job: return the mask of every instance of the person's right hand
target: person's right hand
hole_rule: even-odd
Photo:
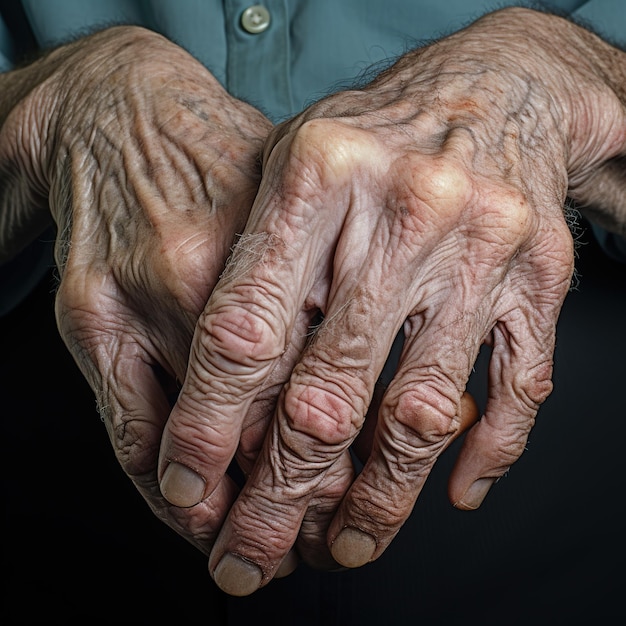
[[[209,72],[182,49],[154,33],[137,28],[115,27],[54,51],[28,70],[36,76],[52,65],[53,70],[8,113],[0,137],[0,161],[4,173],[13,167],[14,177],[6,177],[2,192],[20,206],[20,219],[40,222],[49,207],[58,226],[56,257],[60,278],[55,310],[61,335],[96,394],[99,409],[121,466],[160,518],[206,553],[238,489],[227,476],[217,478],[219,485],[210,497],[194,508],[182,508],[163,499],[156,476],[161,437],[179,382],[185,378],[195,324],[224,266],[237,233],[242,231],[258,187],[262,144],[273,126],[258,110],[230,96]],[[287,378],[299,350],[295,345],[275,368],[269,383],[251,406],[244,425],[225,422],[210,442],[203,441],[219,459],[230,458],[235,452],[230,442],[242,442],[236,456],[244,472],[249,469],[257,453],[279,384]],[[203,371],[198,354],[191,355],[190,368]],[[21,74],[3,77],[8,87],[17,85]],[[4,254],[16,242],[5,232]],[[191,416],[198,398],[190,397],[187,404]],[[207,433],[189,432],[191,442]],[[171,499],[175,500],[176,485],[169,485]],[[306,328],[298,335],[304,344]]]
[[[243,236],[263,246],[261,261],[239,245],[233,255],[244,269],[219,280],[199,321],[194,347],[206,368],[201,373],[189,369],[180,398],[203,397],[194,427],[212,434],[227,420],[244,420],[248,395],[261,384],[294,335],[300,315],[318,307],[324,317],[280,395],[275,417],[256,465],[224,524],[209,559],[209,570],[220,587],[229,593],[248,594],[269,583],[291,546],[313,535],[301,520],[327,504],[328,518],[317,527],[336,560],[349,568],[363,565],[380,557],[410,514],[433,465],[462,422],[461,397],[482,343],[491,343],[488,396],[483,417],[467,434],[449,482],[450,501],[460,509],[476,509],[493,483],[520,457],[540,406],[551,391],[552,358],[559,312],[568,290],[574,263],[574,244],[562,209],[566,196],[588,202],[589,181],[626,151],[626,110],[618,94],[624,83],[624,54],[559,18],[512,8],[485,16],[464,30],[423,49],[410,52],[361,90],[340,92],[323,99],[273,131],[266,143],[263,178]],[[328,480],[362,428],[378,376],[400,328],[406,333],[399,365],[381,403],[372,453],[338,509],[335,497],[326,500]],[[181,401],[173,411],[163,434],[161,467],[165,477],[182,469],[174,460],[202,470],[194,482],[210,494],[218,462],[188,450],[189,413]],[[621,209],[606,196],[605,211]],[[193,503],[198,493],[188,488],[185,501]]]

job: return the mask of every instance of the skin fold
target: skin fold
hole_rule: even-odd
[[[0,189],[0,253],[8,260],[54,220],[57,227],[56,258],[60,279],[55,307],[59,331],[93,390],[118,460],[156,515],[209,556],[209,572],[227,593],[245,596],[294,567],[298,557],[322,568],[356,567],[379,557],[406,521],[439,454],[461,433],[469,429],[449,483],[450,500],[458,509],[477,509],[492,484],[520,457],[540,406],[550,392],[555,328],[574,268],[573,241],[562,210],[568,195],[592,218],[623,234],[625,226],[626,63],[624,53],[563,19],[519,8],[492,13],[448,38],[405,55],[366,86],[327,97],[275,129],[259,111],[227,94],[210,73],[175,44],[139,27],[115,27],[51,52],[30,66],[0,76]],[[464,388],[481,345],[491,344],[489,400],[480,421]],[[405,340],[395,376],[385,389],[377,382],[399,331]],[[227,470],[235,458],[246,479],[241,492]],[[357,477],[350,449],[365,463]]]

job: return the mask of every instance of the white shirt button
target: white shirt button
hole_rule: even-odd
[[[244,30],[252,34],[256,34],[264,32],[270,26],[270,14],[267,8],[262,5],[254,5],[247,8],[241,15],[241,24]]]

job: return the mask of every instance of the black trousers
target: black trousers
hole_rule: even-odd
[[[626,268],[603,255],[589,234],[579,252],[580,286],[568,296],[559,321],[554,377],[555,390],[541,409],[525,454],[495,486],[478,512],[455,511],[447,501],[446,484],[460,441],[447,450],[438,462],[410,518],[388,551],[375,563],[351,572],[320,573],[301,566],[295,573],[244,599],[227,598],[218,591],[208,575],[205,558],[154,517],[115,460],[92,394],[58,336],[53,318],[53,280],[45,279],[20,307],[0,320],[2,417],[3,569],[6,575],[0,618],[3,624],[186,624],[205,624],[340,625],[593,624],[619,623],[626,615],[623,601],[625,529],[622,503],[625,483],[626,437]],[[469,387],[482,407],[485,399],[487,355],[481,355]]]

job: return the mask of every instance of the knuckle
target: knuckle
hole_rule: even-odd
[[[512,187],[504,189],[499,189],[490,197],[486,199],[489,208],[485,211],[483,225],[488,228],[490,243],[496,243],[502,247],[504,256],[510,258],[528,241],[531,234],[533,221],[533,214],[530,203],[524,193]]]
[[[64,274],[62,279],[57,288],[55,302],[55,310],[58,325],[69,328],[81,326],[82,318],[86,313],[90,318],[95,316],[92,311],[97,310],[99,301],[102,297],[91,287],[96,281],[91,279],[83,272],[81,277],[78,272],[68,270]]]
[[[353,507],[351,513],[358,522],[358,526],[371,534],[380,538],[387,536],[393,536],[405,522],[411,510],[415,494],[407,486],[406,477],[399,477],[399,480],[385,485],[385,489],[376,488],[374,484],[361,484],[352,490],[351,497]]]
[[[417,391],[405,391],[400,396],[395,407],[394,414],[395,420],[413,435],[418,437],[421,442],[432,445],[439,443],[446,437],[454,432],[457,419],[455,415],[435,404],[441,404],[434,398],[426,398],[423,392]]]
[[[449,399],[455,394],[449,392],[452,383],[442,375],[431,375],[429,379],[425,379],[418,382],[405,382],[389,388],[385,402],[385,410],[389,410],[394,418],[389,422],[400,427],[399,432],[393,433],[395,437],[426,446],[436,446],[457,429],[459,420],[457,413],[458,404]]]
[[[474,184],[465,166],[446,156],[431,156],[412,151],[403,154],[394,161],[391,171],[393,179],[393,193],[387,200],[388,207],[398,219],[404,237],[429,233],[435,223],[438,234],[444,232],[458,223],[474,200]]]
[[[362,415],[355,407],[351,398],[345,390],[337,384],[323,383],[325,387],[314,384],[292,383],[287,386],[284,397],[284,408],[288,427],[291,432],[309,435],[324,445],[339,446],[343,444],[347,445],[355,435],[362,421]]]
[[[552,301],[560,303],[570,288],[574,272],[575,250],[575,243],[569,228],[563,219],[557,222],[545,220],[541,228],[541,236],[529,243],[524,260],[528,261],[533,271],[529,275],[529,290],[535,291],[540,299],[542,294]]]
[[[377,142],[367,132],[335,119],[316,118],[304,122],[294,131],[290,149],[293,164],[299,170],[303,169],[308,174],[300,176],[305,179],[312,179],[315,183],[326,185],[345,178],[354,176],[359,164],[374,162]]]
[[[551,378],[553,366],[551,359],[528,369],[517,373],[514,383],[516,394],[527,413],[529,411],[534,414],[549,396],[553,389],[553,383]]]
[[[210,354],[216,367],[222,373],[240,376],[255,372],[266,363],[267,366],[284,352],[283,334],[279,330],[280,326],[276,317],[270,313],[271,308],[265,307],[239,305],[235,304],[224,308],[219,312],[204,316],[201,322],[203,332],[201,336],[201,345],[206,354]]]
[[[474,187],[470,176],[465,166],[444,155],[433,158],[425,159],[419,155],[410,154],[404,157],[406,162],[401,165],[410,177],[411,185],[420,199],[439,213],[456,212],[467,205],[471,199],[474,192]]]
[[[169,233],[164,237],[161,245],[153,249],[150,260],[157,281],[162,282],[177,300],[184,300],[190,297],[186,291],[190,285],[203,291],[197,299],[204,302],[217,278],[217,264],[214,259],[225,259],[226,253],[216,243],[212,241],[206,232],[202,230],[194,233],[185,232]]]
[[[154,471],[156,466],[158,453],[158,437],[150,436],[146,433],[146,423],[140,420],[125,415],[121,422],[112,429],[112,443],[117,458],[125,473],[130,477],[140,477]]]
[[[386,471],[395,484],[415,485],[425,481],[433,465],[451,437],[457,432],[461,419],[456,415],[458,403],[447,398],[441,391],[442,381],[438,381],[437,389],[432,383],[424,382],[411,388],[390,389],[383,407],[383,419],[379,421],[378,435],[381,452],[385,459]],[[405,495],[401,489],[396,498],[399,503]]]

